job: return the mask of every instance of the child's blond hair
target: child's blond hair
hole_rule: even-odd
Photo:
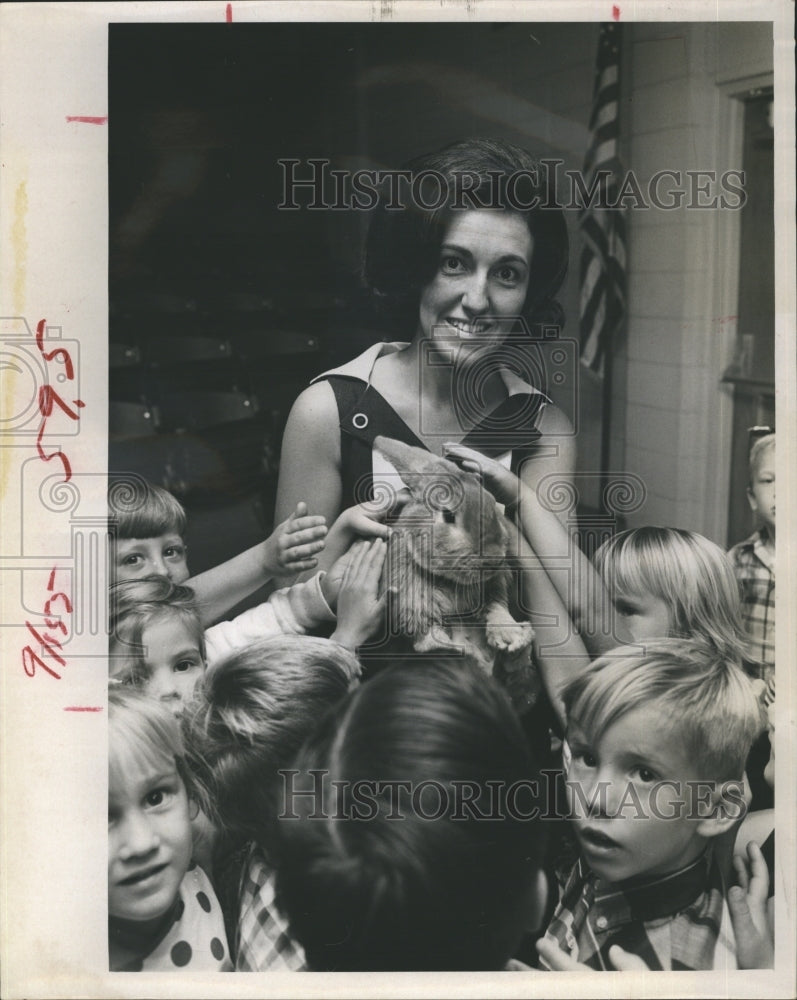
[[[763,458],[764,453],[770,449],[775,447],[775,433],[773,432],[762,437],[755,441],[750,451],[749,458],[749,465],[750,483],[752,487],[757,471]]]
[[[595,564],[612,596],[650,594],[662,600],[668,608],[671,637],[704,639],[712,644],[721,658],[728,658],[740,664],[751,659],[750,647],[742,626],[739,585],[727,555],[719,546],[696,532],[668,527],[646,526],[619,533],[600,546],[595,555]]]
[[[186,515],[183,506],[169,491],[138,476],[129,475],[122,477],[115,477],[110,480],[108,490],[109,525],[113,537],[118,540],[155,538],[172,532],[182,537],[186,528]]]
[[[111,679],[108,685],[109,767],[110,776],[138,771],[145,767],[161,768],[165,765],[175,768],[184,784],[189,798],[195,798],[195,790],[191,774],[186,764],[184,744],[178,722],[173,715],[156,700]]]
[[[646,640],[644,652],[630,655],[626,646],[596,660],[566,688],[563,695],[568,723],[574,721],[596,742],[606,729],[627,713],[639,708],[655,707],[663,723],[683,745],[686,756],[709,781],[741,780],[751,745],[764,726],[761,702],[750,679],[736,663],[722,656],[707,642],[678,639]]]

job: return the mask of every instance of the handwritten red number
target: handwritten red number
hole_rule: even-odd
[[[59,347],[50,352],[45,352],[43,341],[44,337],[46,320],[42,320],[37,324],[36,343],[46,362],[52,361],[56,357],[61,357],[64,363],[66,376],[69,380],[73,380],[74,376],[74,370],[70,354],[65,348]]]
[[[71,614],[72,610],[72,606],[68,596],[60,592],[55,594],[47,600],[44,609],[44,615],[50,615],[54,612],[50,610],[53,603],[58,600],[62,600],[65,606],[65,613]]]
[[[46,421],[43,418],[40,428],[36,444],[39,457],[44,461],[48,462],[55,458],[60,459],[63,465],[65,474],[64,482],[69,482],[72,474],[71,465],[66,455],[60,451],[53,452],[48,455],[44,451],[40,443],[43,435]]]
[[[22,651],[22,663],[27,676],[34,677],[38,666],[57,679],[61,679],[61,675],[41,658],[46,655],[53,659],[61,666],[66,666],[66,658],[62,655],[63,645],[61,639],[26,621],[26,627],[35,642],[35,646],[28,645]],[[50,573],[46,589],[51,595],[45,603],[44,614],[44,628],[56,630],[63,636],[68,636],[69,632],[67,624],[60,618],[52,618],[58,612],[53,610],[53,605],[60,601],[65,609],[63,614],[72,614],[72,604],[68,596],[62,592],[54,592],[57,566]],[[35,652],[36,647],[41,650],[41,655]]]
[[[36,666],[41,667],[51,675],[57,679],[61,679],[61,675],[49,667],[33,650],[30,646],[26,646],[22,652],[23,667],[27,676],[31,677],[35,677]]]
[[[79,420],[79,415],[76,411],[71,409],[67,403],[56,393],[50,385],[45,385],[39,388],[39,408],[42,415],[46,418],[52,415],[53,405],[56,404],[73,420]],[[85,407],[85,403],[80,400],[74,400],[74,405],[79,408]]]
[[[39,388],[39,408],[43,418],[39,430],[37,441],[37,449],[39,456],[42,460],[47,461],[57,458],[62,462],[65,474],[65,482],[70,481],[72,473],[71,465],[66,455],[59,451],[46,454],[41,445],[41,440],[44,434],[47,418],[52,414],[53,406],[57,404],[71,419],[78,420],[79,416],[77,412],[71,409],[48,384]],[[78,407],[86,406],[81,400],[75,400],[74,404]]]

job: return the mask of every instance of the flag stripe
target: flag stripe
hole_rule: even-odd
[[[579,222],[582,238],[580,265],[580,328],[581,362],[596,372],[603,373],[607,341],[623,319],[626,299],[626,275],[625,224],[622,207],[614,208],[621,181],[621,166],[618,158],[620,79],[620,27],[607,22],[600,28],[592,104],[589,122],[590,140],[584,158],[582,173],[585,190],[589,191],[597,177],[603,177],[599,195],[580,209]]]

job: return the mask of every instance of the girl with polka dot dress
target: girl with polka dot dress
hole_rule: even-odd
[[[112,683],[109,689],[108,909],[109,965],[111,971],[232,970],[220,906],[206,873],[192,862],[190,778],[184,762],[183,742],[176,720],[163,706],[133,689]]]

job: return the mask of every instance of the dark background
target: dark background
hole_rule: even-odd
[[[327,158],[333,169],[396,168],[412,157],[470,135],[494,135],[525,145],[538,155],[562,155],[560,138],[551,135],[539,108],[557,104],[556,67],[564,47],[581,68],[580,99],[587,115],[598,25],[460,24],[273,24],[111,25],[109,40],[109,275],[111,348],[109,469],[136,472],[171,489],[188,507],[192,572],[197,572],[260,540],[271,527],[281,434],[291,403],[313,375],[351,358],[376,340],[391,339],[363,290],[359,275],[367,212],[278,210],[284,194],[280,158]],[[575,386],[561,386],[559,403],[573,415]]]
[[[188,507],[192,571],[199,572],[265,537],[271,530],[281,435],[290,405],[311,378],[387,335],[361,285],[359,271],[368,213],[355,211],[280,211],[284,177],[278,159],[329,158],[332,170],[387,169],[463,137],[486,134],[518,143],[539,156],[560,158],[564,169],[580,169],[586,147],[599,24],[593,23],[273,23],[118,25],[109,27],[110,470],[136,472],[170,488]],[[570,359],[560,383],[542,386],[576,425],[583,506],[596,508],[600,472],[639,474],[647,486],[646,505],[629,516],[629,524],[660,523],[702,531],[724,546],[748,535],[753,526],[745,495],[750,426],[774,423],[773,233],[771,87],[744,93],[742,165],[748,173],[748,201],[741,215],[737,350],[731,359],[706,346],[722,335],[713,317],[704,318],[701,298],[711,298],[709,272],[692,279],[690,270],[706,265],[692,250],[706,240],[714,271],[730,256],[702,215],[634,213],[629,221],[629,324],[614,357],[609,462],[602,466],[603,386],[577,363],[579,245],[575,213],[569,213],[572,265],[561,294]],[[625,164],[643,177],[654,168],[711,167],[711,156],[693,162],[698,134],[720,151],[730,142],[712,119],[698,122],[696,109],[715,104],[718,83],[747,65],[752,27],[637,23],[625,25],[626,62],[620,115]],[[693,456],[693,421],[715,419],[689,387],[699,373],[706,397],[718,405],[723,391],[733,393],[732,455],[714,483],[703,484],[707,461]],[[696,328],[707,343],[690,352],[685,331]],[[725,525],[713,528],[712,506],[729,510]],[[704,286],[696,296],[689,290],[693,279]]]

